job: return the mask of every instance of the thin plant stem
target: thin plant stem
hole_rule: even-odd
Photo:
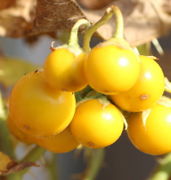
[[[159,164],[156,168],[152,175],[147,179],[150,180],[169,180],[169,179],[171,175],[171,153],[170,153],[166,155],[163,159],[159,160]]]
[[[165,91],[169,93],[171,93],[171,83],[166,76],[164,80],[165,80]]]
[[[40,160],[40,158],[44,153],[45,151],[46,150],[38,146],[35,146],[21,161],[19,162],[34,162],[38,160],[39,158]]]
[[[59,179],[58,176],[57,167],[58,169],[57,164],[57,155],[56,154],[52,154],[52,158],[48,164],[47,163],[47,168],[50,174],[50,180],[58,180]]]
[[[22,180],[23,178],[23,174],[19,173],[21,172],[16,172],[18,173],[15,173],[8,175],[7,180]]]
[[[116,28],[114,29],[116,29],[113,35],[113,38],[119,38],[123,39],[124,33],[124,23],[123,16],[120,10],[117,6],[112,6],[112,11],[115,16],[115,22],[116,20],[115,25],[116,23]]]
[[[92,36],[96,31],[96,30],[110,20],[113,15],[115,15],[116,29],[113,35],[113,38],[121,38],[122,40],[124,32],[124,28],[123,17],[121,12],[119,8],[115,6],[112,6],[108,8],[102,18],[87,30],[85,33],[83,41],[83,48],[85,52],[89,52],[90,50],[90,41]]]
[[[83,39],[83,49],[85,52],[89,52],[90,50],[90,41],[92,36],[96,31],[99,27],[106,23],[112,16],[113,15],[112,11],[106,11],[103,17],[97,22],[86,31],[84,36]]]
[[[72,28],[69,39],[69,44],[68,42],[69,46],[77,48],[80,48],[78,40],[78,33],[80,26],[84,26],[83,25],[87,27],[89,27],[91,25],[89,21],[85,19],[81,19],[77,21]]]
[[[85,174],[84,178],[81,180],[95,180],[96,177],[102,165],[104,158],[104,151],[105,153],[104,149],[98,149],[94,150],[91,150],[91,155],[90,159],[88,163],[88,167]]]
[[[139,54],[146,56],[150,56],[151,54],[151,42],[147,43],[146,43],[137,47],[137,48],[139,52]]]
[[[45,150],[38,146],[35,146],[21,161],[20,159],[20,163],[25,162],[34,162],[40,159],[41,156],[42,158],[43,153],[44,155]],[[8,176],[8,180],[22,180],[24,174],[27,172],[28,168],[27,168],[23,170],[15,173]]]
[[[1,131],[0,136],[0,151],[4,152],[5,153],[11,157],[12,158],[14,158],[14,155],[13,148],[11,140],[9,131],[7,125],[6,121],[7,117],[7,112],[5,108],[5,107],[1,93],[0,91],[0,133]]]
[[[158,40],[159,39],[154,39],[153,38],[152,43],[156,49],[157,51],[161,56],[164,55],[164,51]]]

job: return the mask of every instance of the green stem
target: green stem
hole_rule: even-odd
[[[151,54],[151,42],[147,43],[146,43],[137,47],[137,48],[139,52],[139,54],[146,56],[150,56]]]
[[[171,175],[171,153],[169,153],[169,154],[164,157],[164,158],[159,161],[159,165],[157,166],[155,171],[154,172],[148,180],[169,180],[169,179]]]
[[[87,86],[87,87],[83,89],[83,90],[79,92],[82,99],[83,98],[89,93],[89,92],[93,90],[90,86]]]
[[[38,146],[35,146],[21,161],[19,162],[34,162],[38,160],[39,158],[40,160],[40,158],[44,153],[45,151],[46,150]]]
[[[7,126],[6,120],[2,119],[0,119],[0,151],[1,151],[8,155],[12,158],[15,158],[14,152],[14,148],[12,143],[10,133]]]
[[[84,176],[83,180],[94,180],[96,177],[102,165],[102,163],[104,159],[104,149],[94,149],[96,150],[91,150],[91,155],[90,160],[88,164],[88,167],[86,171],[85,178]]]
[[[23,174],[22,175],[19,171],[18,173],[15,173],[8,175],[7,180],[22,180]]]
[[[115,19],[116,23],[115,21],[116,26],[115,29],[116,29],[113,35],[113,38],[118,38],[123,39],[124,37],[124,23],[123,16],[120,10],[117,6],[112,6],[112,10],[114,15],[115,15]]]
[[[80,26],[84,25],[88,27],[90,26],[90,22],[87,20],[85,19],[81,19],[77,21],[72,28],[70,35],[69,41],[68,45],[71,47],[78,48],[80,48],[78,40],[78,33]]]
[[[1,93],[0,91],[0,119],[4,119],[4,121],[7,117],[4,105]]]
[[[12,158],[14,158],[14,155],[13,148],[11,140],[9,131],[7,125],[6,121],[7,117],[7,113],[5,107],[2,97],[1,92],[0,91],[0,151],[4,152],[4,153],[9,155]]]
[[[89,52],[91,50],[90,45],[90,41],[92,36],[96,31],[96,30],[104,24],[112,17],[113,13],[111,10],[110,11],[106,11],[103,17],[97,22],[86,31],[84,36],[83,39],[84,37],[83,42],[83,48],[85,52]]]
[[[37,146],[35,146],[20,162],[20,163],[25,162],[34,162],[40,159],[40,157],[44,154],[45,150]],[[16,173],[12,174],[8,176],[8,180],[22,180],[23,175],[27,172],[28,168],[25,169]]]
[[[84,89],[82,93],[82,91],[77,93],[76,94],[76,99],[77,105],[81,102],[86,101],[92,99],[97,99],[105,103],[102,104],[106,103],[105,102],[109,103],[109,102],[106,97],[107,96],[105,96],[102,94],[95,91],[90,88],[90,89],[88,88],[86,89]]]
[[[157,51],[161,56],[164,55],[164,51],[158,40],[159,39],[154,39],[153,38],[152,43],[156,49]]]
[[[114,35],[113,33],[113,38],[120,38],[122,39],[124,35],[124,23],[122,14],[119,8],[115,6],[112,6],[108,8],[102,18],[87,30],[84,36],[83,45],[83,47],[84,51],[89,52],[90,50],[90,41],[92,36],[96,31],[96,30],[110,20],[113,15],[115,15],[116,29]]]
[[[0,93],[0,133],[1,131],[0,136],[0,151],[4,152],[4,153],[9,155],[12,158],[14,158],[14,153],[12,144],[9,131],[8,130],[6,122],[7,116],[7,112],[6,112],[2,97],[1,92]],[[14,174],[12,174],[7,177],[7,180],[21,180],[22,178],[23,177],[16,173]]]
[[[59,178],[58,177],[57,168],[57,164],[56,166],[57,162],[57,155],[56,154],[52,154],[53,157],[52,158],[48,164],[47,165],[48,171],[49,169],[50,176],[50,180],[58,180]]]
[[[165,80],[165,91],[169,93],[171,93],[171,83],[166,76],[164,80]]]

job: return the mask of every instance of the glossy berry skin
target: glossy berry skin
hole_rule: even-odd
[[[11,118],[8,118],[8,127],[12,135],[18,139],[20,141],[27,144],[36,144],[52,152],[59,153],[63,153],[71,151],[78,147],[79,143],[76,140],[71,133],[69,128],[67,128],[63,131],[60,133],[56,135],[44,137],[38,137],[33,134],[27,135],[29,134],[25,134],[22,130],[18,129],[14,122]]]
[[[105,103],[100,100],[94,99],[90,100],[88,100],[80,103],[77,107],[76,112],[73,119],[71,123],[71,131],[72,133],[78,141],[79,142],[83,145],[92,148],[100,148],[108,146],[112,144],[119,138],[121,134],[123,129],[124,119],[122,113],[113,105],[109,103]]]
[[[140,56],[142,67],[141,65],[141,70],[139,78],[134,86],[128,91],[124,92],[111,96],[111,98],[118,106],[127,111],[134,112],[139,112],[147,109],[151,107],[159,100],[162,95],[164,91],[164,76],[162,70],[155,60],[149,57],[144,56]]]
[[[52,152],[57,153],[65,153],[73,150],[77,148],[79,144],[71,133],[69,128],[67,128],[59,134],[58,135],[46,137],[38,138],[36,143],[40,146]]]
[[[57,91],[48,87],[44,81],[43,76],[43,71],[36,72],[32,72],[26,75],[17,82],[11,93],[9,100],[9,115],[13,120],[16,126],[27,134],[33,134],[36,136],[49,136],[58,134],[62,131],[68,126],[72,119],[75,111],[75,96],[71,92],[67,92]]]
[[[115,45],[100,45],[94,48],[93,48],[85,62],[85,72],[89,85],[97,91],[104,94],[117,94],[115,93],[126,91],[130,89],[135,83],[138,78],[140,70],[140,63],[137,55],[132,51],[128,49],[125,49]]]
[[[15,124],[13,120],[9,117],[8,116],[7,124],[10,132],[15,138],[24,143],[29,144],[34,144],[34,140],[33,137],[26,134],[19,129]]]
[[[166,106],[158,104],[155,104],[152,108],[145,113],[146,112],[142,112],[136,113],[131,115],[128,121],[128,127],[127,131],[129,138],[134,146],[141,151],[148,154],[155,155],[159,155],[171,152],[171,107]]]
[[[84,73],[84,62],[85,54],[76,55],[68,49],[66,48],[58,48],[50,53],[45,62],[44,67],[44,72],[45,76],[44,76],[47,83],[53,88],[66,91],[71,91],[73,92],[78,91],[84,88],[87,84],[87,82]]]

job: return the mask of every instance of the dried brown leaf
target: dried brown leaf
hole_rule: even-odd
[[[16,0],[4,0],[6,1],[1,1],[0,5],[0,9],[9,8],[7,7],[13,6]]]
[[[127,40],[131,43],[131,45],[135,46],[151,41],[151,40],[169,32],[171,28],[171,16],[166,13],[164,8],[165,0],[152,0],[148,1],[136,0],[131,0],[127,1],[125,0],[121,0],[114,3],[109,4],[112,5],[117,5],[121,10],[124,16],[125,24],[125,36]],[[103,37],[101,38],[107,39],[111,37],[115,29],[114,26],[114,20],[111,20],[110,23],[106,24],[100,28],[99,27],[98,33]],[[86,16],[90,21],[95,22],[104,14],[105,9],[101,9],[101,10],[92,11],[88,10],[83,10],[83,11]],[[167,8],[168,6],[171,8],[171,1],[169,1],[170,3],[167,4]]]
[[[78,3],[82,6],[87,9],[99,9],[103,8],[113,1],[115,0],[99,0],[101,1],[97,0],[77,0]]]
[[[28,1],[22,0],[16,0],[15,4],[14,5],[7,8],[5,8],[2,10],[0,10],[0,35],[3,36],[8,36],[19,37],[24,35],[28,31],[32,28],[33,17],[34,19],[35,17],[36,0],[26,0]]]
[[[5,154],[1,152],[0,153],[0,176],[4,176],[10,174],[24,169],[32,166],[38,166],[35,163],[29,162],[18,163],[14,161],[8,156]]]
[[[83,13],[80,10],[77,4],[72,0],[50,0],[52,1],[44,0],[39,0],[37,1],[36,12],[36,16],[33,23],[33,27],[29,34],[45,33],[50,32],[56,32],[60,30],[68,29],[69,30],[73,24],[75,22],[79,19],[84,17]]]
[[[81,8],[78,3],[74,0],[26,0],[16,0],[16,3],[12,6],[0,10],[0,36],[21,37],[27,37],[31,35],[36,36],[42,34],[47,34],[67,30],[69,31],[74,23],[79,19],[85,17],[94,23],[104,14],[106,7],[99,10],[89,10]],[[133,46],[142,44],[150,41],[155,38],[165,34],[169,32],[171,28],[171,0],[151,0],[147,1],[141,0],[115,0],[109,4],[119,6],[123,13],[125,22],[125,37]],[[107,39],[111,37],[114,30],[114,20],[111,20],[110,22],[97,30],[99,34],[103,39]],[[110,0],[103,0],[103,3],[105,2],[107,5]],[[88,1],[90,0],[78,0],[84,2]],[[99,1],[99,6],[102,1]]]

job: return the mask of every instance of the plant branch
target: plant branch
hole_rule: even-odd
[[[34,162],[40,159],[40,158],[44,153],[46,151],[38,146],[35,146],[20,162],[18,163],[29,162]],[[8,176],[8,180],[22,180],[23,175],[27,172],[28,168],[24,169],[18,172],[12,174]]]
[[[80,48],[78,38],[78,33],[80,26],[84,26],[83,25],[87,27],[91,26],[90,25],[90,22],[88,20],[84,19],[81,19],[77,21],[72,28],[71,31],[69,39],[69,43],[68,43],[70,47],[79,48]]]
[[[154,172],[150,177],[150,178],[147,179],[150,180],[169,180],[169,178],[171,175],[171,153],[167,154],[169,155],[166,155],[163,159],[159,160],[159,164],[156,168]]]
[[[0,151],[1,151],[7,154],[11,157],[14,158],[14,155],[13,148],[11,140],[9,131],[7,127],[6,121],[7,117],[7,113],[5,107],[2,97],[1,92],[0,93]]]
[[[50,174],[50,180],[58,180],[59,178],[58,177],[57,164],[56,166],[57,162],[57,155],[53,153],[52,152],[52,157],[50,161],[50,162],[47,163],[47,168]]]
[[[94,180],[96,177],[102,165],[104,158],[104,153],[105,153],[104,149],[94,149],[96,150],[91,150],[91,152],[90,159],[88,163],[88,167],[85,174],[84,178],[81,180]]]
[[[115,6],[112,6],[108,8],[105,13],[99,21],[97,22],[86,31],[84,36],[83,43],[83,47],[84,51],[89,52],[90,50],[90,44],[89,46],[91,39],[92,35],[96,32],[97,29],[109,21],[114,14],[115,16],[116,27],[115,30],[116,28],[114,35],[113,33],[113,38],[116,38],[123,39],[124,29],[123,17],[121,12],[119,8]]]
[[[86,31],[84,36],[83,39],[83,48],[85,52],[89,52],[90,50],[90,44],[89,46],[91,39],[92,35],[96,32],[96,30],[108,21],[113,15],[113,11],[112,13],[111,9],[107,9],[103,17],[97,22]]]
[[[39,158],[40,160],[40,158],[44,153],[45,151],[46,150],[38,146],[35,146],[21,161],[19,162],[34,162],[38,160]]]
[[[116,23],[115,21],[116,26],[115,29],[116,29],[113,35],[113,38],[117,38],[121,39],[119,38],[123,39],[124,33],[124,23],[123,16],[120,10],[117,6],[113,6],[111,7],[112,9],[113,15],[115,15],[115,19]]]

